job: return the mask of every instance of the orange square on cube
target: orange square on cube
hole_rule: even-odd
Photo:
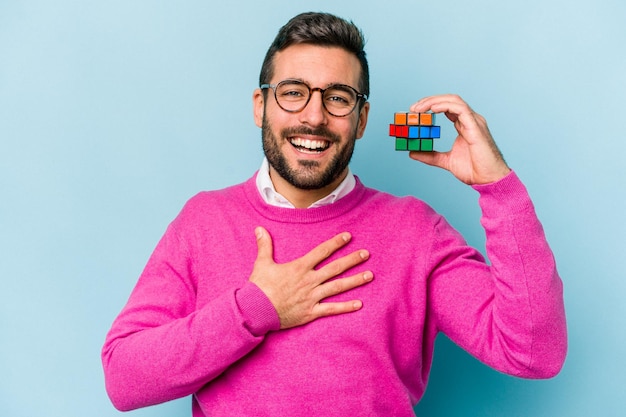
[[[407,124],[410,125],[419,125],[420,123],[420,114],[418,113],[408,113],[407,118]]]
[[[423,125],[432,125],[433,123],[433,114],[431,113],[421,113],[420,116],[420,124]]]
[[[394,122],[397,125],[406,125],[407,123],[407,114],[405,113],[395,113]]]

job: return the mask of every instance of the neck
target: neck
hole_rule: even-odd
[[[302,189],[294,186],[288,182],[283,178],[270,166],[269,172],[271,180],[276,191],[284,197],[296,208],[307,208],[317,201],[327,196],[336,189],[345,178],[348,172],[347,167],[344,171],[337,179],[330,184],[322,188],[316,189]]]

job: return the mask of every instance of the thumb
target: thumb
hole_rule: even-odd
[[[442,168],[446,169],[445,164],[445,154],[440,153],[435,151],[429,152],[415,152],[413,151],[408,154],[410,158],[421,162],[425,164]]]
[[[264,259],[273,261],[273,247],[271,237],[268,232],[264,228],[259,226],[255,230],[255,234],[257,242],[258,251],[257,256],[257,261]]]

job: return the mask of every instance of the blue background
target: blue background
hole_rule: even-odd
[[[438,339],[431,383],[416,413],[421,416],[619,416],[626,414],[623,393],[626,386],[625,341],[625,209],[624,127],[626,88],[626,5],[622,0],[438,1],[276,1],[272,2],[144,1],[22,1],[0,0],[0,417],[118,416],[105,394],[99,354],[106,331],[126,300],[156,242],[187,199],[199,190],[220,188],[247,179],[261,163],[260,133],[252,120],[251,96],[265,51],[279,27],[301,10],[330,11],[355,21],[367,34],[372,86],[370,122],[364,139],[358,142],[352,168],[367,185],[397,194],[419,196],[440,211],[477,247],[484,247],[476,193],[442,170],[421,165],[395,150],[387,132],[393,112],[404,110],[423,95],[456,92],[485,117],[505,157],[526,183],[554,250],[565,287],[570,349],[562,374],[545,382],[510,378],[485,367],[443,337]],[[133,416],[189,416],[189,398],[129,413]],[[440,117],[444,137],[435,144],[440,151],[452,145],[452,124]]]

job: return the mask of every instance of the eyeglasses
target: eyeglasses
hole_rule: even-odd
[[[275,99],[280,108],[287,112],[296,113],[301,111],[307,106],[314,91],[319,91],[322,96],[322,102],[324,107],[329,114],[338,117],[344,117],[353,112],[360,100],[367,100],[367,95],[360,93],[350,86],[341,84],[334,84],[324,89],[320,88],[312,88],[307,84],[301,81],[289,79],[275,84],[263,84],[259,87],[263,90],[270,88],[274,90]]]

